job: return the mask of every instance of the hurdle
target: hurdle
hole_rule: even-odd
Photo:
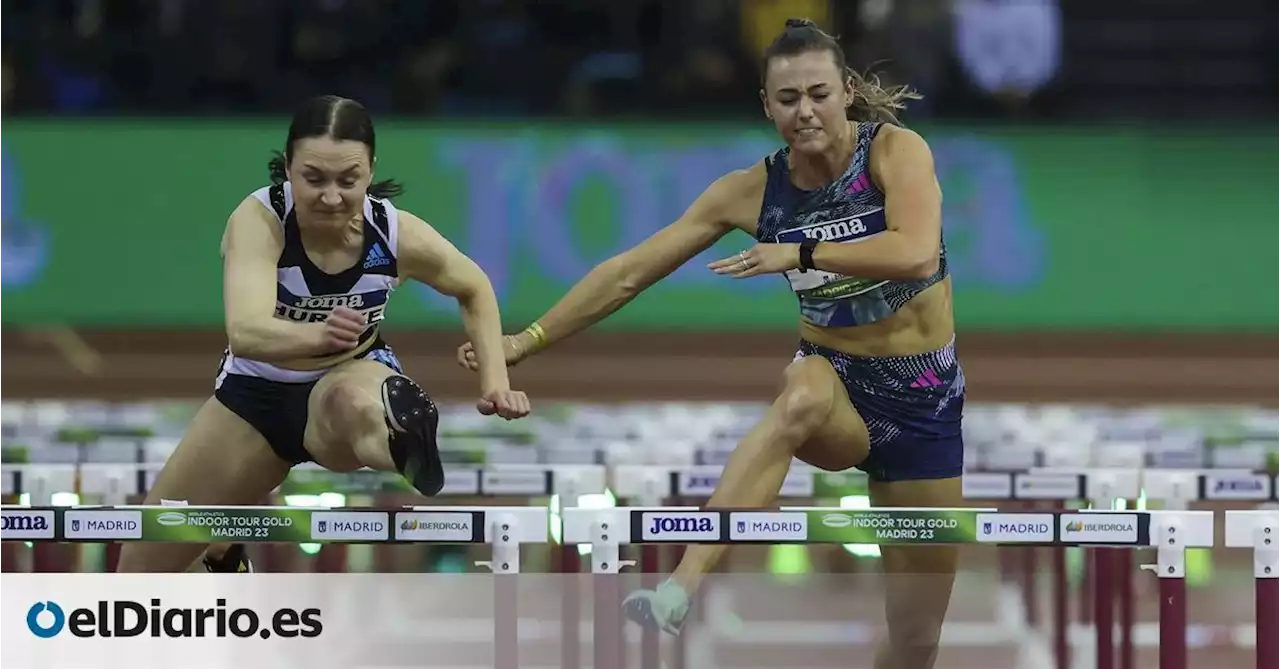
[[[631,507],[606,509],[566,508],[562,513],[563,543],[592,546],[592,574],[616,576],[628,563],[618,558],[620,545],[709,543],[762,544],[866,543],[916,545],[1049,545],[1155,547],[1157,555],[1155,570],[1161,583],[1161,669],[1186,669],[1185,549],[1213,546],[1214,514],[1209,511],[1103,511],[1004,512],[991,508],[918,509],[901,508],[787,507],[768,511],[710,510],[697,507]],[[548,542],[549,510],[544,507],[412,506],[400,509],[208,506],[204,507],[126,506],[3,507],[4,540],[47,542],[157,541],[206,543],[226,540],[260,542],[489,544],[493,559],[482,562],[499,578],[520,573],[519,545]],[[1275,513],[1228,512],[1227,545],[1254,548],[1258,589],[1258,667],[1274,668],[1276,595],[1277,555],[1275,537],[1279,530]],[[618,609],[608,587],[617,583],[606,581],[596,619],[596,664],[621,657]],[[494,625],[494,648],[501,668],[518,666],[516,618],[499,616]],[[515,612],[513,580],[499,581],[495,591],[495,613]]]
[[[1193,501],[1274,501],[1277,489],[1275,476],[1246,470],[1158,470],[1098,468],[1034,467],[1021,471],[967,471],[963,478],[964,499],[978,503],[1015,502],[1030,503],[1028,513],[1035,513],[1037,503],[1054,503],[1054,510],[1069,502],[1087,502],[1099,509],[1111,509],[1117,500],[1134,501],[1144,494],[1149,501],[1164,504],[1167,511],[1183,510]],[[1132,546],[1080,545],[1092,554],[1085,564],[1090,576],[1081,589],[1081,612],[1093,614],[1082,622],[1093,623],[1091,642],[1099,669],[1113,669],[1118,655],[1120,669],[1135,667],[1133,567]],[[683,466],[624,465],[616,468],[618,497],[642,502],[638,506],[660,506],[668,501],[697,503],[709,497],[718,482],[721,469],[718,463]],[[1027,625],[1036,626],[1038,606],[1035,552],[1048,547],[1052,555],[1050,571],[1053,607],[1052,652],[1056,669],[1070,668],[1071,647],[1085,641],[1069,619],[1066,549],[1074,544],[1060,543],[1021,548],[1021,585]],[[779,499],[842,497],[867,494],[866,477],[860,473],[828,473],[804,466],[793,466],[784,480]],[[641,543],[638,562],[644,587],[653,587],[662,557],[660,544]],[[658,635],[647,629],[641,643],[641,662],[644,667],[656,666]],[[694,461],[701,463],[717,462],[716,454],[698,450]],[[675,640],[677,655],[684,652],[683,637]],[[1016,462],[1005,460],[994,464],[1028,464],[1025,458]],[[1119,640],[1113,638],[1118,622]]]
[[[1115,498],[1136,497],[1131,489],[1132,476],[1105,470],[1085,470],[1072,474],[1050,469],[1025,472],[994,472],[966,474],[965,497],[978,500],[1011,499]],[[561,494],[567,498],[604,490],[605,468],[593,465],[507,465],[503,466],[451,468],[445,494]],[[78,465],[7,465],[3,473],[7,493],[29,492],[34,500],[52,491],[76,491],[108,497],[146,491],[156,466],[82,464]],[[1239,472],[1146,470],[1140,476],[1150,498],[1248,500],[1274,499],[1276,487],[1273,476]],[[719,466],[669,467],[614,467],[615,489],[621,497],[650,495],[696,497],[710,494],[718,479]],[[858,475],[832,475],[812,470],[797,469],[787,476],[782,493],[785,498],[865,494],[865,480]],[[338,475],[318,468],[299,468],[303,475],[292,490],[324,490],[357,492],[392,487],[388,476],[373,472]],[[566,657],[578,639],[578,625],[564,626]],[[561,548],[576,561],[578,545],[566,539]],[[637,542],[642,551],[658,549],[663,542]],[[333,546],[370,541],[307,541]],[[440,507],[454,512],[479,507]],[[1060,547],[1079,544],[1053,543],[1032,545]],[[872,541],[818,542],[823,543],[877,543]],[[1259,605],[1259,617],[1265,618],[1265,610]],[[36,541],[37,550],[46,542]]]
[[[1225,515],[1224,543],[1227,547],[1252,548],[1255,586],[1255,609],[1256,669],[1277,669],[1280,665],[1280,517],[1275,510],[1255,511],[1228,510]]]
[[[1032,467],[1024,471],[992,472],[966,472],[964,478],[965,499],[983,502],[1004,500],[1049,501],[1059,503],[1086,502],[1100,509],[1111,508],[1116,501],[1134,502],[1141,496],[1169,511],[1186,510],[1192,502],[1264,502],[1276,500],[1276,476],[1245,469],[1146,469],[1139,463],[1132,469],[1065,467]],[[1132,547],[1099,546],[1084,548],[1094,554],[1085,563],[1085,582],[1080,590],[1082,622],[1093,624],[1093,643],[1099,669],[1113,669],[1118,654],[1120,669],[1132,669],[1136,666],[1134,636],[1134,593]],[[1054,609],[1054,655],[1058,669],[1067,669],[1076,629],[1068,624],[1067,607],[1067,583],[1065,567],[1065,545],[1053,546],[1052,583]],[[1034,552],[1023,549],[1022,580],[1027,610],[1035,608]],[[1118,627],[1120,637],[1116,645],[1112,632]]]
[[[148,506],[144,505],[43,507],[6,505],[0,508],[4,526],[3,541],[91,543],[110,542],[154,542],[207,543],[231,541],[250,543],[398,544],[405,543],[489,545],[492,557],[476,564],[494,573],[494,666],[500,669],[514,669],[519,666],[516,575],[520,574],[520,545],[548,543],[550,534],[549,511],[546,507],[512,506],[465,507],[459,506],[411,506],[399,509],[344,508],[280,506]]]
[[[1208,511],[1119,511],[1103,510],[1010,512],[989,508],[912,509],[906,508],[783,507],[778,510],[715,510],[696,507],[630,507],[598,510],[567,509],[563,516],[565,542],[591,544],[594,552],[613,555],[619,545],[652,543],[663,544],[798,544],[963,545],[974,544],[1024,546],[1104,546],[1155,547],[1158,556],[1157,573],[1162,582],[1161,641],[1161,669],[1186,669],[1185,629],[1164,629],[1178,624],[1177,612],[1184,611],[1180,621],[1185,626],[1184,552],[1188,548],[1213,546],[1215,517]],[[614,574],[620,568],[616,561],[593,561],[593,573]]]
[[[109,505],[125,505],[144,499],[164,463],[140,463],[21,464],[7,465],[0,471],[0,479],[6,499],[14,499],[27,493],[33,506],[49,506],[57,493],[73,493]],[[512,465],[446,466],[445,485],[440,494],[431,499],[451,499],[502,496],[547,497],[557,495],[564,500],[575,500],[581,495],[604,493],[607,471],[601,465]],[[426,501],[398,474],[366,470],[344,473],[331,472],[313,464],[295,466],[275,494],[281,496],[331,493],[374,496],[400,493]],[[339,543],[307,542],[324,546],[316,559],[315,570],[323,572],[339,571],[346,555],[346,545]],[[33,563],[37,571],[70,571],[51,544],[34,543]],[[111,571],[118,556],[119,544],[107,543],[106,570]],[[552,556],[559,569],[567,558]]]

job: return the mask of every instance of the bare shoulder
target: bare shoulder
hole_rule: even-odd
[[[400,227],[403,228],[407,226],[411,227],[418,226],[425,226],[430,227],[426,220],[407,210],[400,208],[396,208]]]
[[[398,216],[398,234],[397,255],[401,265],[407,268],[409,276],[421,275],[421,266],[434,266],[456,251],[455,247],[428,222],[422,218],[406,210],[397,208]]]
[[[704,193],[709,210],[714,213],[716,220],[724,224],[749,231],[754,229],[762,205],[767,177],[767,171],[763,160],[749,167],[727,173],[711,184]]]
[[[407,210],[397,208],[398,230],[401,248],[407,244],[411,246],[415,244],[432,243],[442,238],[433,226],[424,219]]]
[[[873,167],[875,162],[927,159],[931,161],[931,155],[929,147],[925,139],[915,131],[890,124],[885,124],[880,130],[872,142],[871,150],[873,159]]]
[[[221,243],[220,252],[224,257],[231,246],[253,246],[269,243],[283,246],[284,238],[283,231],[272,211],[254,195],[250,194],[244,198],[232,212],[227,221]]]

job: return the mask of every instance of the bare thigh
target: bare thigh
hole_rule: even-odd
[[[789,387],[802,380],[804,385],[817,389],[830,396],[831,400],[825,418],[802,444],[796,454],[797,458],[815,467],[829,471],[844,471],[862,463],[869,455],[869,434],[864,421],[852,404],[841,380],[830,362],[821,356],[811,355],[791,363],[784,373],[784,383]]]
[[[149,505],[158,505],[163,500],[183,500],[192,505],[245,505],[258,504],[284,481],[291,465],[276,456],[266,441],[254,428],[215,399],[210,397],[195,415],[184,436],[167,461],[144,501]],[[122,546],[118,572],[181,572],[187,569],[206,547],[201,543],[153,543],[131,542]]]
[[[926,669],[932,666],[942,624],[948,608],[958,562],[959,546],[881,546],[882,560],[887,579],[885,593],[886,619],[894,660],[882,666]],[[876,507],[963,507],[961,478],[869,483],[871,502]]]
[[[384,406],[381,395],[383,382],[389,377],[401,375],[384,364],[369,360],[356,360],[340,364],[319,380],[313,388],[308,398],[308,418],[304,439],[304,447],[318,464],[333,471],[352,471],[363,467],[392,472],[396,467],[390,457]]]

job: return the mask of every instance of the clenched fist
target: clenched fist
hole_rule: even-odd
[[[477,403],[477,410],[484,415],[497,415],[508,420],[521,418],[529,414],[531,409],[530,401],[524,392],[507,389],[490,391],[484,394]]]
[[[323,345],[326,351],[339,352],[349,350],[357,346],[361,335],[367,327],[367,320],[364,314],[345,306],[341,306],[334,309],[323,323]]]

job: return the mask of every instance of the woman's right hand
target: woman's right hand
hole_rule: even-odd
[[[532,342],[527,340],[527,333],[522,333],[514,335],[505,335],[502,339],[502,344],[505,361],[508,367],[514,366],[527,357],[528,353],[531,349]],[[461,345],[457,351],[457,360],[461,366],[472,371],[479,371],[479,363],[472,342],[468,341]]]
[[[341,306],[334,309],[323,323],[322,345],[325,352],[340,352],[354,349],[359,343],[359,339],[367,326],[367,319],[364,314],[348,307]]]

